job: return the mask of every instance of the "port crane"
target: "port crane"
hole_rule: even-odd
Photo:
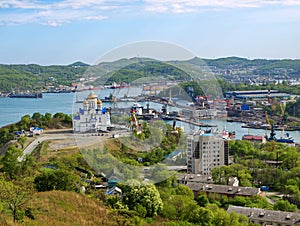
[[[287,115],[285,113],[285,109],[282,103],[279,104],[281,111],[281,118],[282,116],[281,120],[281,124],[284,125],[286,123],[287,119]]]
[[[265,111],[265,115],[266,121],[269,126],[270,128],[271,126],[271,125],[268,115],[267,111]]]

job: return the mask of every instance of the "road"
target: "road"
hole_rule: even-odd
[[[104,143],[107,140],[111,138],[113,134],[118,133],[119,135],[121,131],[114,131],[107,133],[83,133],[85,134],[77,133],[73,133],[72,130],[49,130],[40,135],[34,140],[25,148],[23,152],[23,156],[18,158],[19,161],[23,161],[25,156],[31,154],[39,144],[45,141],[50,140],[54,141],[49,144],[50,148],[55,150],[70,147],[77,147],[81,148],[86,147],[98,147]],[[127,135],[127,133],[123,131],[121,134],[123,135]]]
[[[46,134],[40,135],[34,140],[25,148],[23,152],[23,156],[19,157],[18,159],[19,161],[23,161],[24,157],[29,154],[31,154],[38,145],[43,142],[47,140],[60,140],[71,139],[75,139],[73,134],[62,133],[59,133],[55,134]]]

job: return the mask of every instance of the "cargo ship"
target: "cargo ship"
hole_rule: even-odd
[[[42,93],[12,93],[8,95],[10,96],[8,97],[13,98],[41,98],[43,97]]]

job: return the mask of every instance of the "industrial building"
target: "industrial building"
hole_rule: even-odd
[[[272,98],[287,99],[291,96],[288,94],[279,92],[278,90],[250,90],[248,91],[227,91],[225,95],[227,99],[243,100],[256,99],[267,99]]]

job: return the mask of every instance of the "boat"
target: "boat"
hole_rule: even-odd
[[[42,93],[12,93],[8,95],[10,96],[8,97],[13,98],[41,98],[43,97]]]
[[[231,139],[235,138],[235,131],[228,131],[224,129],[223,131],[218,134],[220,136],[224,139]]]
[[[267,137],[267,141],[274,141],[279,143],[283,143],[288,145],[291,146],[295,146],[295,143],[293,138],[289,136],[289,133],[285,133],[281,138],[278,139],[274,136],[276,135],[275,130],[273,125],[271,125],[271,130],[270,135],[271,136]]]
[[[129,85],[125,83],[117,84],[119,83],[114,82],[110,85],[104,86],[104,88],[111,89],[116,89],[129,88]]]

